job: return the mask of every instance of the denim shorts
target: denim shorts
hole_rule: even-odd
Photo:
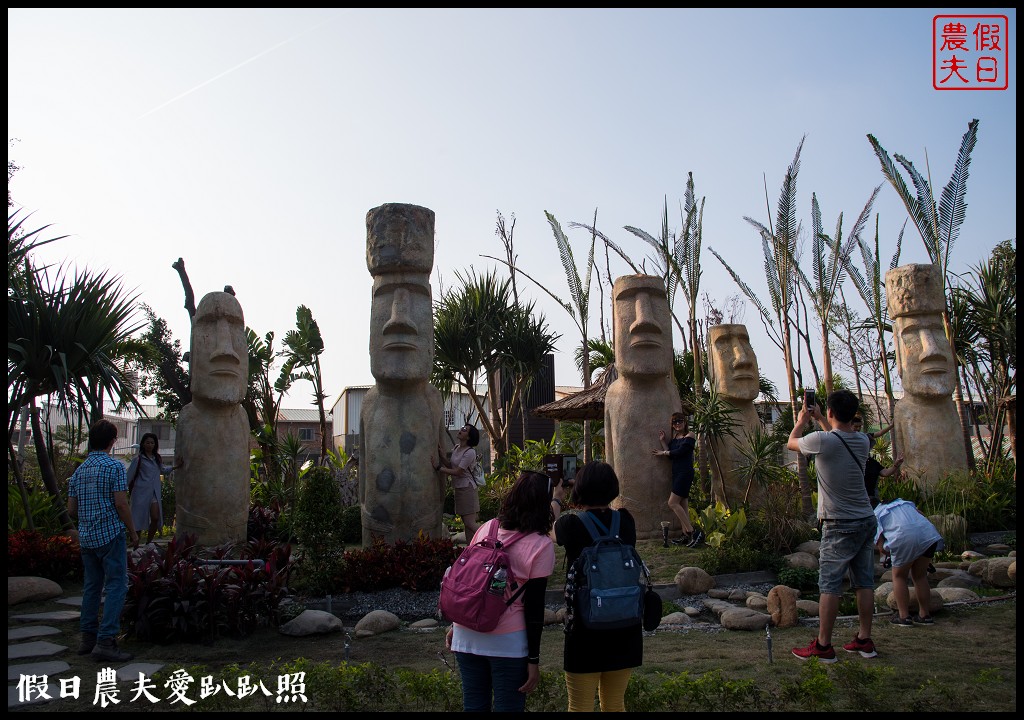
[[[875,516],[871,515],[863,518],[848,520],[823,520],[819,560],[819,589],[821,593],[841,595],[843,580],[848,570],[852,573],[852,588],[874,588],[874,540],[877,522]]]

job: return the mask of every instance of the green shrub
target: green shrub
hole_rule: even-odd
[[[432,591],[438,589],[445,569],[452,564],[461,552],[448,538],[434,539],[420,535],[415,541],[398,541],[393,546],[379,540],[369,547],[345,552],[336,574],[331,579],[327,592],[376,591],[395,587],[399,587],[414,591]]]
[[[294,512],[293,525],[302,553],[300,572],[303,586],[309,589],[327,589],[332,583],[331,578],[337,573],[344,547],[341,530],[342,524],[342,509],[340,492],[330,469],[326,467],[314,467],[303,478],[298,502]]]
[[[27,486],[27,496],[29,509],[35,530],[45,535],[59,535],[63,529],[60,521],[61,501],[53,496],[41,486]],[[19,530],[26,530],[30,527],[26,517],[23,499],[17,484],[9,484],[8,491],[8,532]]]
[[[818,571],[810,568],[796,567],[787,567],[778,571],[777,576],[779,583],[788,587],[800,590],[810,590],[818,588],[819,575]]]
[[[696,564],[712,575],[763,570],[777,571],[783,561],[781,556],[762,544],[756,539],[745,535],[731,542],[724,543],[718,547],[707,547],[701,550]]]
[[[357,546],[361,544],[362,540],[361,509],[360,505],[352,505],[343,508],[340,513],[339,534],[341,542],[347,545],[353,545]]]

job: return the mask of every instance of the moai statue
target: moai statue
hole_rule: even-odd
[[[366,215],[367,238],[366,251],[367,267],[373,278],[369,348],[371,371],[377,384],[369,390],[362,404],[359,440],[359,485],[363,546],[369,546],[379,538],[392,545],[397,540],[414,540],[421,532],[428,537],[441,537],[445,485],[433,466],[439,445],[443,440],[442,403],[439,391],[428,383],[434,352],[432,297],[429,277],[433,264],[434,238],[434,213],[430,209],[408,204],[386,204],[370,210]]]
[[[191,402],[182,408],[178,421],[175,447],[176,537],[194,533],[199,545],[207,546],[246,541],[250,499],[249,424],[241,404],[247,392],[248,353],[242,309],[235,297],[227,292],[210,292],[201,299],[193,319],[190,348]]]
[[[612,505],[628,509],[635,519],[638,539],[662,538],[661,521],[671,515],[665,504],[671,490],[671,475],[669,465],[650,451],[662,429],[671,437],[670,419],[672,414],[682,409],[678,389],[673,377],[673,355],[670,315],[664,283],[660,276],[631,275],[618,278],[613,285],[613,320],[618,378],[609,386],[605,400],[605,446],[607,462],[613,466],[620,482],[620,495]]]
[[[951,349],[943,327],[942,315],[945,305],[942,277],[936,266],[931,264],[909,264],[888,271],[885,276],[888,313],[892,323],[895,352],[904,394],[895,407],[894,430],[896,442],[905,457],[904,470],[924,489],[933,489],[941,479],[954,472],[967,470],[967,460],[960,420],[952,396],[955,386],[955,368]]]
[[[731,417],[736,424],[733,428],[734,436],[726,435],[710,438],[711,450],[712,491],[714,499],[733,509],[746,502],[752,507],[761,507],[766,491],[755,482],[750,485],[740,478],[736,468],[745,461],[741,450],[749,443],[748,438],[762,425],[753,403],[759,393],[759,370],[756,357],[751,346],[746,326],[741,324],[719,324],[708,329],[709,367],[709,380],[721,399],[736,411]]]

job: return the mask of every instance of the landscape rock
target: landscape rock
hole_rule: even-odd
[[[343,631],[343,623],[339,618],[332,614],[324,611],[307,609],[290,621],[280,626],[279,630],[281,634],[292,636],[304,636]]]
[[[789,566],[814,570],[818,570],[818,556],[805,552],[795,552],[783,557]]]
[[[715,586],[715,579],[700,567],[683,567],[677,573],[675,577],[675,583],[679,591],[680,595],[693,595],[702,594],[707,592]]]
[[[941,588],[945,587],[954,588],[969,588],[980,587],[983,583],[981,578],[973,575],[966,571],[957,569],[958,570],[946,570],[946,576],[939,580],[936,587]]]
[[[798,625],[798,607],[797,603],[799,591],[784,585],[777,585],[769,591],[766,601],[766,609],[776,627],[792,627]],[[817,612],[817,606],[814,611]]]
[[[747,596],[745,604],[748,608],[761,612],[766,612],[768,609],[768,600],[765,596],[757,594]]]
[[[807,553],[815,557],[820,557],[820,541],[816,540],[808,540],[798,545],[794,550],[796,552],[802,552]]]
[[[8,605],[11,606],[25,602],[46,600],[58,597],[63,593],[61,586],[52,580],[45,578],[32,576],[8,577]]]
[[[798,599],[796,602],[797,609],[804,612],[809,616],[814,617],[818,617],[819,613],[819,603],[815,601],[807,599]]]
[[[721,614],[720,621],[723,627],[730,630],[761,630],[771,623],[771,616],[766,613],[756,611],[746,607],[734,606]]]
[[[682,626],[687,626],[692,625],[692,619],[684,612],[673,612],[663,617],[661,621],[661,625]]]
[[[944,603],[965,602],[972,602],[981,599],[978,595],[971,590],[966,588],[953,586],[940,586],[933,591],[933,594],[938,594],[942,599]]]
[[[933,614],[941,610],[944,606],[944,601],[942,596],[938,591],[934,591],[929,594],[929,614]],[[911,586],[909,594],[909,610],[913,614],[918,612],[918,603],[916,595]],[[886,598],[886,606],[895,611],[898,607],[894,592],[890,592]]]
[[[356,623],[354,637],[359,638],[369,637],[398,629],[401,625],[401,619],[396,615],[385,610],[373,610]]]

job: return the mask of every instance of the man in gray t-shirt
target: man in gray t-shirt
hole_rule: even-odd
[[[876,657],[877,653],[870,636],[874,606],[874,554],[873,549],[876,521],[864,484],[864,469],[870,448],[866,435],[853,431],[852,422],[859,404],[856,396],[848,390],[840,390],[828,395],[827,416],[822,416],[816,405],[802,407],[787,443],[787,448],[813,457],[818,481],[818,502],[817,511],[821,533],[819,564],[819,635],[805,648],[793,648],[793,654],[803,661],[812,656],[827,664],[837,661],[831,639],[844,577],[848,571],[852,574],[858,609],[859,629],[855,639],[843,646],[847,652],[858,652],[865,658]],[[824,431],[802,435],[812,420],[817,421]]]

